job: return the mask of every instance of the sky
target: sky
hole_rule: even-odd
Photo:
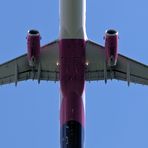
[[[148,148],[148,87],[136,84],[131,84],[129,88],[126,82],[112,80],[106,84],[102,81],[86,83],[86,115],[85,148],[140,148]],[[59,83],[49,82],[42,82],[39,86],[36,81],[20,82],[16,88],[13,84],[0,87],[0,148],[60,148],[59,129]],[[103,45],[104,43],[103,37],[106,29],[111,28],[117,29],[119,32],[119,53],[120,53],[144,63],[148,65],[148,48],[147,44],[148,24],[148,0],[126,0],[122,1],[116,0],[87,0],[87,17],[86,28],[88,38]],[[58,38],[59,24],[59,0],[12,0],[1,0],[0,11],[0,63],[2,63],[26,53],[26,35],[28,30],[34,28],[38,29],[40,32],[42,37],[41,44],[43,45],[52,41]]]

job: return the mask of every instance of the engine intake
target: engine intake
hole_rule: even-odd
[[[28,34],[34,36],[39,35],[39,31],[37,30],[30,30],[29,29]]]
[[[118,32],[117,31],[113,29],[108,29],[110,30],[106,30],[106,35],[110,36],[114,36],[118,35]]]

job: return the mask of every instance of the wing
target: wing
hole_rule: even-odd
[[[118,57],[117,65],[116,66],[112,68],[108,67],[106,67],[105,60],[105,51],[104,47],[95,43],[91,41],[87,41],[86,50],[86,59],[88,60],[89,64],[87,67],[86,72],[86,79],[87,81],[100,80],[114,79],[126,81],[130,84],[130,82],[137,83],[145,85],[148,85],[148,66],[129,58],[119,54]]]
[[[0,85],[11,83],[15,83],[17,86],[17,82],[20,81],[31,79],[39,80],[37,81],[40,82],[40,80],[44,80],[55,81],[59,80],[59,73],[57,64],[59,53],[58,45],[58,41],[57,40],[55,41],[50,43],[42,47],[41,46],[41,51],[40,60],[39,64],[34,67],[36,68],[31,68],[28,64],[27,54],[25,54],[19,57],[5,63],[0,65]]]
[[[118,56],[118,60],[117,65],[114,69],[114,78],[119,80],[123,80],[128,82],[128,86],[130,83],[130,82],[137,83],[145,85],[148,85],[148,66],[134,60],[119,54]]]
[[[87,68],[86,66],[86,70],[85,77],[86,81],[90,81],[101,80],[108,79],[110,78],[110,74],[108,70],[106,68],[105,55],[105,51],[103,46],[99,45],[98,44],[91,41],[87,41],[86,48],[86,60],[88,63]]]

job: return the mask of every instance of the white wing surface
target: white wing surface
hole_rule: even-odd
[[[118,54],[118,58],[117,65],[114,67],[107,67],[105,63],[105,51],[104,47],[95,43],[91,41],[87,41],[86,50],[86,60],[88,61],[89,65],[87,66],[86,73],[86,80],[89,81],[101,80],[114,79],[126,81],[130,84],[130,82],[146,85],[148,85],[148,66],[129,58],[124,56],[120,54]]]
[[[30,67],[28,63],[27,54],[21,56],[5,63],[0,65],[0,85],[6,84],[13,83],[17,84],[17,82],[30,79],[37,80],[40,82],[40,80],[44,80],[55,81],[59,80],[59,73],[57,64],[58,60],[59,52],[58,45],[58,41],[54,41],[42,47],[41,48],[40,62],[33,68]]]

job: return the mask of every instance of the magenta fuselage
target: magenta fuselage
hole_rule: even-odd
[[[59,40],[59,50],[60,82],[61,99],[60,110],[60,138],[61,148],[84,148],[84,138],[85,116],[85,94],[84,90],[85,82],[85,63],[86,29],[85,24],[86,4],[86,0],[60,0],[60,11]]]
[[[60,67],[60,77],[61,97],[60,120],[61,140],[61,148],[83,148],[84,142],[84,131],[85,117],[84,108],[83,95],[85,80],[85,47],[86,45],[85,40],[81,39],[61,39],[59,43],[60,53],[59,51]]]

